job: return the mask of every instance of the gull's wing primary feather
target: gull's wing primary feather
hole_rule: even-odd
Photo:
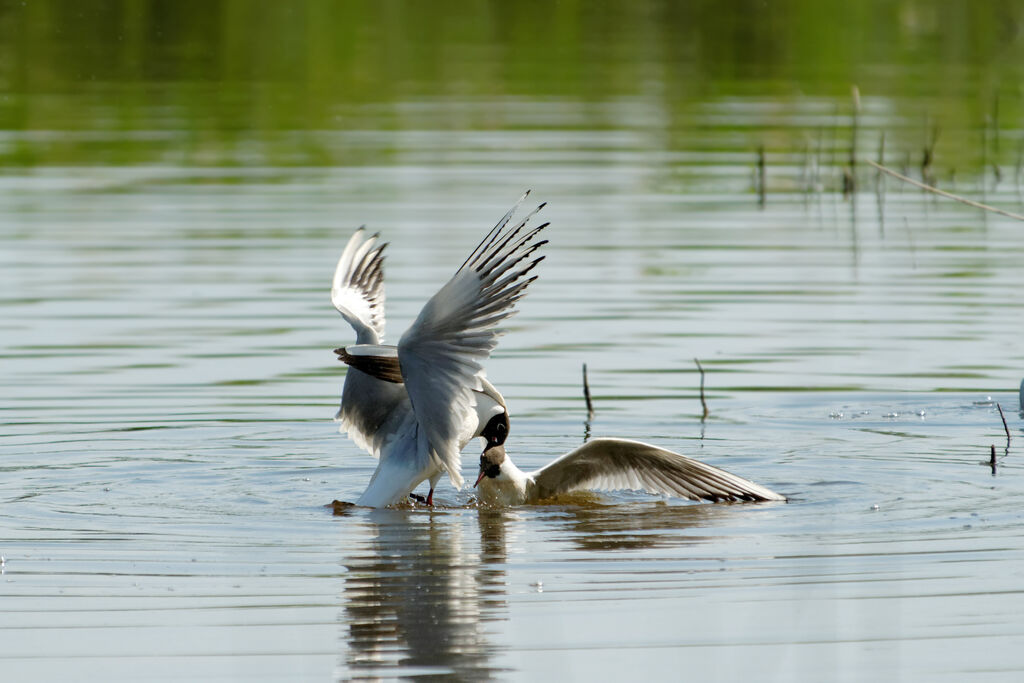
[[[383,251],[387,244],[377,244],[379,234],[367,236],[364,228],[359,228],[350,239],[338,262],[332,282],[331,299],[334,306],[355,330],[358,344],[379,344],[383,338],[384,323]]]
[[[594,439],[530,475],[535,482],[537,499],[544,499],[572,491],[588,489],[613,490],[631,489],[687,498],[693,500],[728,501],[785,501],[785,497],[757,484],[720,469],[676,453],[644,443],[624,439],[600,438]]]
[[[525,294],[527,286],[536,278],[527,274],[544,258],[533,253],[547,241],[532,241],[547,224],[527,229],[526,224],[544,203],[518,224],[510,225],[511,216],[526,197],[528,192],[494,227],[450,280],[426,303],[415,322],[403,335],[398,345],[401,372],[420,428],[420,458],[431,458],[447,472],[456,488],[461,487],[459,436],[467,415],[474,406],[472,391],[481,389],[482,364],[496,345],[501,332],[496,326],[514,313],[514,304]]]

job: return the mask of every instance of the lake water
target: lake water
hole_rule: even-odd
[[[84,29],[65,6],[3,6],[0,205],[0,664],[6,680],[337,680],[431,676],[471,680],[670,680],[1015,680],[1024,670],[1024,433],[1017,389],[1024,377],[1024,224],[925,194],[857,166],[852,197],[841,192],[854,127],[851,83],[858,83],[857,156],[875,158],[884,133],[887,163],[920,178],[920,149],[937,133],[932,174],[941,187],[1021,213],[1021,38],[975,39],[1006,17],[965,3],[963,29],[942,10],[902,2],[891,24],[861,11],[839,32],[792,43],[748,33],[702,16],[685,33],[732,36],[732,61],[718,59],[714,42],[678,48],[671,32],[686,19],[656,3],[599,16],[565,8],[535,35],[541,16],[470,15],[465,26],[488,25],[479,35],[433,17],[373,16],[360,31],[307,5],[301,20],[224,9],[219,37],[157,2],[130,16],[86,15]],[[705,460],[790,496],[789,504],[708,506],[625,492],[505,511],[482,510],[444,479],[435,509],[330,511],[331,500],[356,500],[376,466],[332,422],[345,372],[330,351],[354,338],[328,301],[333,266],[353,229],[364,223],[387,239],[388,338],[393,341],[525,188],[547,205],[547,259],[486,369],[511,406],[510,452],[521,467],[538,467],[595,435],[641,439]],[[833,25],[798,1],[771,26]],[[878,21],[886,26],[865,65],[848,54]],[[260,55],[242,48],[273,33],[278,18],[283,48]],[[580,376],[586,362],[597,415],[587,424]],[[702,422],[697,359],[704,365],[709,417]],[[622,24],[606,50],[571,27],[600,35]],[[764,204],[759,203],[758,147],[765,148]],[[466,448],[464,474],[475,474],[478,444]],[[806,59],[834,39],[836,49],[818,64]],[[306,45],[304,67],[281,57]],[[1008,448],[998,403],[1014,438]]]

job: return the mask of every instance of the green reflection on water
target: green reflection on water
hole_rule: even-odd
[[[903,105],[861,123],[890,131],[894,155],[920,151],[928,125],[941,126],[944,163],[963,169],[982,164],[979,132],[988,120],[1012,138],[1021,114],[1019,85],[1024,53],[1018,29],[1024,20],[1024,8],[1016,3],[904,2],[822,3],[814,0],[702,2],[507,3],[503,2],[169,2],[124,0],[120,2],[0,2],[0,166],[155,163],[192,166],[388,164],[399,151],[394,142],[331,137],[331,131],[641,129],[666,133],[659,143],[671,150],[700,148],[703,127],[740,133],[740,141],[711,143],[721,149],[766,147],[769,153],[800,149],[822,121],[802,127],[792,108],[766,109],[739,123],[728,114],[738,101],[768,101],[793,105],[825,97],[825,115],[846,139],[853,83],[865,97],[894,98]],[[1012,164],[1017,146],[988,135],[993,154]],[[653,114],[627,105],[637,97],[653,106]],[[760,130],[755,140],[743,135],[753,126]]]

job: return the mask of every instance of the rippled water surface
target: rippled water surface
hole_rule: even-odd
[[[677,55],[671,29],[729,35],[736,50],[748,40],[702,15],[694,26],[657,3],[644,15],[578,16],[579,36],[566,9],[533,39],[524,18],[489,16],[490,32],[447,34],[441,56],[396,15],[343,35],[344,53],[320,54],[331,18],[309,10],[298,30],[288,12],[269,57],[244,52],[233,29],[212,37],[155,3],[138,17],[117,15],[125,43],[75,33],[63,12],[2,6],[6,36],[20,26],[29,39],[4,46],[0,190],[0,662],[5,680],[331,680],[433,676],[461,679],[578,680],[1012,680],[1024,670],[1024,433],[1017,389],[1024,374],[1024,224],[879,180],[860,163],[855,193],[841,190],[855,126],[858,155],[876,158],[883,138],[890,165],[1008,210],[1022,212],[1019,40],[1013,35],[971,42],[1000,16],[969,10],[964,34],[941,12],[906,1],[881,39],[905,52],[879,52],[855,69],[841,42],[819,66],[801,57],[821,47],[794,42],[794,52],[738,53],[723,62],[709,41]],[[331,500],[356,500],[375,467],[332,423],[345,372],[330,350],[355,338],[329,303],[334,260],[361,223],[387,239],[388,338],[394,341],[493,223],[528,187],[546,206],[547,259],[487,367],[514,417],[508,448],[523,469],[538,467],[594,435],[642,439],[716,464],[790,496],[788,504],[708,505],[616,492],[503,511],[476,509],[471,491],[439,486],[437,507],[331,513]],[[812,3],[794,3],[774,26],[801,26]],[[378,44],[396,32],[407,53],[380,60]],[[587,423],[580,372],[586,362],[596,415]],[[938,136],[933,168],[919,166],[929,134]],[[703,421],[696,358],[703,364],[709,417]],[[305,68],[285,60],[309,36]],[[850,19],[851,32],[876,26],[869,12]],[[561,46],[542,63],[531,40]],[[764,199],[759,201],[758,147],[765,149]],[[478,444],[465,451],[465,475],[474,473]],[[604,52],[596,35],[622,25]],[[857,124],[850,94],[853,78],[860,86]],[[217,44],[220,62],[199,48]]]

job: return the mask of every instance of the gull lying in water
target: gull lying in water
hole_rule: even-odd
[[[457,489],[462,487],[460,450],[474,437],[483,436],[489,447],[503,443],[508,430],[507,407],[501,395],[486,379],[481,363],[489,356],[502,332],[496,326],[514,313],[514,305],[537,276],[526,276],[544,257],[533,253],[547,241],[533,241],[546,224],[527,229],[526,224],[544,203],[518,224],[510,225],[510,218],[529,192],[491,230],[454,275],[423,307],[418,317],[396,346],[382,345],[384,325],[383,244],[377,244],[378,235],[367,236],[362,228],[353,235],[338,262],[332,285],[331,302],[356,331],[356,344],[334,351],[349,366],[336,419],[355,443],[380,459],[378,466],[357,505],[382,507],[404,500],[423,480],[429,480],[430,491],[425,502],[431,505],[434,487],[446,471]]]
[[[643,442],[614,438],[596,438],[534,472],[524,472],[517,468],[506,453],[503,444],[489,444],[481,456],[479,473],[476,483],[481,501],[488,504],[506,506],[535,503],[562,494],[584,490],[639,490],[694,500],[725,501],[786,501],[785,497],[755,483],[691,458]]]

